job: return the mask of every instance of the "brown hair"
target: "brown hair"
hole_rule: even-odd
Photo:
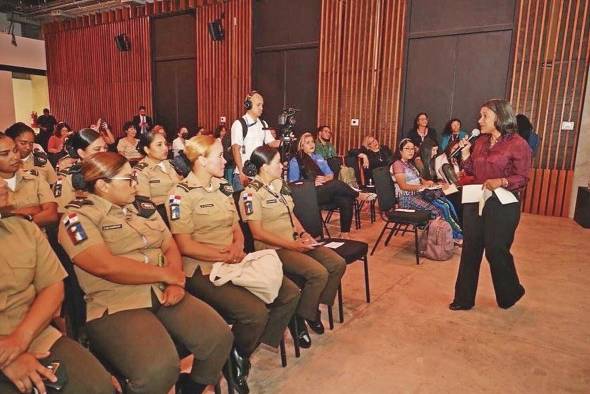
[[[496,114],[496,119],[494,123],[495,128],[503,135],[516,132],[518,131],[516,118],[513,110],[509,102],[505,100],[501,99],[491,99],[482,105],[482,107],[486,107],[492,111]]]
[[[108,179],[114,177],[128,161],[126,158],[118,153],[110,152],[98,152],[85,159],[82,163],[80,172],[83,178],[84,188],[90,192],[94,192],[94,187],[97,180],[102,179]]]
[[[185,147],[184,152],[191,165],[194,165],[195,161],[201,156],[208,157],[212,147],[217,140],[211,135],[199,135],[189,139],[185,143]]]

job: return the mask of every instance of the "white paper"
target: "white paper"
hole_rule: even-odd
[[[398,208],[394,210],[397,212],[408,212],[412,213],[417,211],[413,209],[406,209]]]
[[[323,246],[330,248],[335,249],[345,244],[343,243],[345,242],[337,242],[333,241],[326,244]]]
[[[458,189],[455,184],[451,184],[445,189],[443,189],[443,193],[446,195],[449,195],[458,192]]]
[[[441,179],[446,179],[446,178],[443,171],[442,170],[442,166],[449,163],[446,154],[441,154],[435,158],[435,170],[437,174],[437,176]]]
[[[494,191],[500,202],[504,205],[513,203],[518,202],[518,200],[514,194],[504,188],[501,187],[496,189]]]
[[[483,193],[482,184],[477,184],[473,185],[467,185],[463,186],[462,191],[462,204],[468,203],[472,203],[479,202],[482,197]]]

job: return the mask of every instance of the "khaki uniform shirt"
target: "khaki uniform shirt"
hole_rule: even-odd
[[[117,152],[124,156],[129,160],[139,160],[144,156],[137,150],[137,146],[139,141],[136,137],[133,142],[130,142],[126,137],[122,137],[119,141],[117,145]]]
[[[199,186],[195,175],[191,172],[182,182],[178,184],[166,201],[166,206],[172,234],[191,234],[192,239],[203,244],[221,247],[229,246],[233,241],[233,225],[238,222],[238,216],[233,197],[233,189],[224,179],[212,178],[210,189]],[[187,256],[183,256],[184,273],[189,277],[193,276],[197,267],[200,267],[202,274],[207,275],[211,272],[212,262],[195,259]],[[173,204],[177,204],[178,214],[174,214]]]
[[[146,218],[139,216],[136,208],[131,204],[122,208],[94,194],[89,194],[87,200],[74,201],[66,206],[67,211],[62,218],[59,229],[59,241],[72,260],[80,253],[92,246],[104,243],[114,256],[121,256],[147,264],[158,266],[163,255],[162,246],[171,240],[171,234],[157,212]],[[163,301],[160,283],[132,285],[118,284],[96,276],[75,266],[76,273],[87,303],[87,321],[99,318],[105,314],[112,314],[120,311],[152,307],[152,290],[161,302]]]
[[[144,157],[134,168],[136,172],[138,182],[137,187],[137,195],[148,197],[157,205],[164,204],[172,189],[179,183],[180,178],[167,159],[159,163],[148,157]]]
[[[38,293],[42,290],[64,279],[67,275],[45,237],[36,225],[19,216],[0,218],[0,336],[10,335],[26,316]],[[61,336],[61,332],[49,325],[33,339],[28,351],[34,352],[47,352]]]
[[[20,170],[16,172],[16,186],[15,191],[9,190],[9,200],[8,205],[12,206],[16,209],[40,205],[45,203],[56,202],[48,183],[38,175],[36,169],[28,171]]]
[[[23,163],[21,168],[25,170],[29,170],[34,169],[38,171],[40,177],[46,181],[49,185],[53,185],[56,182],[57,178],[56,172],[51,164],[47,159],[42,159],[46,162],[42,165],[40,159],[38,165],[35,165],[34,155],[30,154],[27,159],[23,160],[22,163]]]
[[[241,194],[240,203],[240,209],[244,222],[253,221],[259,221],[264,230],[284,239],[293,240],[293,234],[295,230],[290,220],[289,213],[294,217],[293,209],[294,204],[287,185],[285,185],[282,179],[273,180],[270,185],[265,185],[259,177],[256,177],[245,189]],[[268,244],[254,239],[254,245],[256,250],[266,249],[270,248],[279,249],[277,246]]]
[[[88,193],[84,191],[79,191],[75,190],[72,184],[72,177],[70,173],[70,169],[76,162],[69,159],[58,162],[57,171],[57,179],[53,187],[53,194],[58,204],[58,213],[64,213],[66,210],[66,205],[70,202],[77,198],[81,198],[82,199],[87,197]]]

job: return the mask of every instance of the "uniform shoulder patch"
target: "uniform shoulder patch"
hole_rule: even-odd
[[[39,176],[39,172],[38,171],[34,169],[30,169],[29,172],[31,175],[35,176]]]
[[[172,195],[169,195],[169,204],[170,210],[169,214],[170,216],[170,220],[176,220],[180,219],[180,205],[182,198],[182,196],[174,194],[170,194]]]
[[[151,217],[156,211],[156,207],[154,203],[148,198],[143,196],[137,196],[133,204],[138,211],[138,215],[147,218]]]
[[[145,162],[140,162],[132,168],[138,171],[142,171],[149,166],[149,164]]]
[[[68,235],[73,244],[77,245],[88,239],[87,235],[84,228],[79,220],[78,214],[74,212],[66,213],[62,219],[62,221],[66,229]]]
[[[284,182],[281,188],[280,193],[284,195],[291,195],[291,190],[289,186]]]
[[[46,155],[41,152],[36,152],[33,154],[33,158],[34,166],[41,167],[43,167],[47,164],[48,160]]]
[[[227,196],[232,196],[232,195],[234,191],[232,186],[228,183],[221,183],[220,186],[220,191]]]
[[[95,204],[91,201],[87,199],[75,199],[66,204],[65,208],[75,208],[79,209],[86,205],[93,205]]]
[[[249,183],[249,186],[253,188],[254,190],[258,191],[259,189],[263,187],[263,183],[256,179]]]

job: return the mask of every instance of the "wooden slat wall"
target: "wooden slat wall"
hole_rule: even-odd
[[[251,20],[252,0],[231,0],[220,3],[215,0],[166,0],[133,7],[84,16],[62,22],[57,22],[44,25],[51,109],[58,118],[66,120],[76,129],[86,126],[95,121],[98,116],[103,116],[113,124],[115,132],[119,131],[124,121],[131,119],[140,104],[146,105],[148,112],[152,113],[151,65],[149,17],[191,9],[197,9],[196,35],[197,39],[196,55],[197,61],[197,113],[199,122],[209,129],[218,124],[220,115],[224,115],[230,121],[239,115],[243,100],[251,85]],[[207,30],[207,23],[220,17],[223,11],[225,15],[222,23],[225,29],[226,37],[224,41],[212,43]],[[129,36],[132,48],[131,52],[118,52],[114,43],[114,36],[124,32]]]
[[[541,139],[539,150],[535,158],[530,181],[525,194],[523,211],[550,216],[568,216],[577,141],[580,132],[590,132],[579,129],[590,54],[589,38],[590,32],[590,0],[519,0],[517,7],[517,23],[510,99],[517,113],[523,113],[529,117]],[[573,131],[561,130],[561,121],[574,121],[576,126]]]
[[[197,55],[197,91],[198,123],[211,130],[220,123],[220,117],[225,116],[229,124],[244,113],[243,100],[251,89],[252,45],[252,7],[251,0],[237,0],[231,2],[218,4],[200,9],[197,14],[197,29],[196,33]],[[209,35],[207,23],[220,17],[222,11],[225,15],[222,23],[225,31],[225,37],[223,41],[212,41]]]
[[[320,39],[320,52],[318,100],[318,124],[326,124],[332,127],[338,152],[342,154],[352,147],[359,147],[364,135],[375,135],[381,142],[394,148],[398,126],[404,44],[406,0],[322,0],[322,15]],[[357,128],[350,125],[352,117],[360,120],[360,124]]]

